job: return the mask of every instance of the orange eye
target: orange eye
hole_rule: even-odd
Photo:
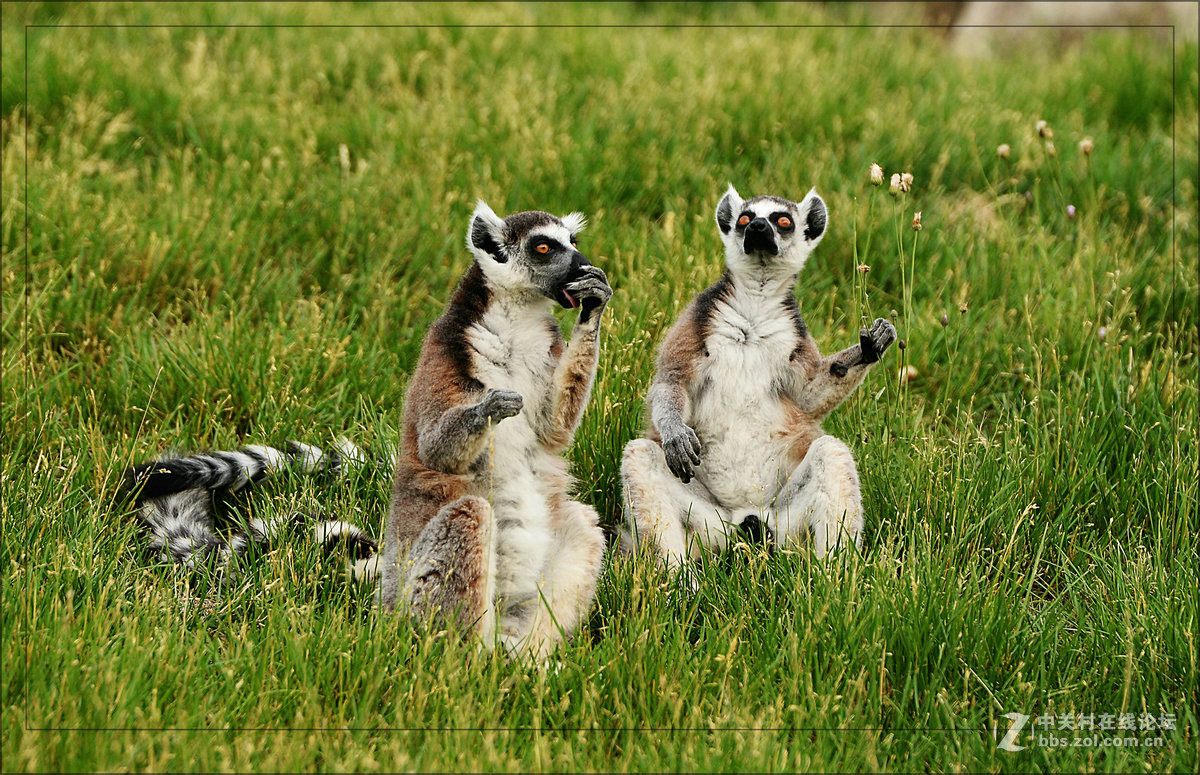
[[[786,216],[781,216],[777,222],[780,227],[784,228],[788,228],[793,224],[790,218]]]
[[[744,226],[748,224],[751,220],[749,215],[744,214],[738,219],[738,224]]]
[[[539,243],[535,248],[538,253],[545,254],[549,252],[549,245],[546,243]]]

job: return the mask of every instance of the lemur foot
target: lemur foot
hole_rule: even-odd
[[[866,328],[860,330],[861,363],[868,364],[876,362],[897,337],[896,329],[890,321],[882,318],[876,318],[869,332]]]
[[[775,537],[773,532],[757,515],[751,514],[745,518],[738,528],[740,534],[745,542],[755,546],[764,546],[769,552],[773,553],[775,548]]]

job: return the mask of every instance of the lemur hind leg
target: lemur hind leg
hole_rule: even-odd
[[[529,654],[539,659],[544,658],[562,639],[577,630],[590,608],[602,568],[605,540],[595,508],[565,499],[553,513],[552,542],[541,588],[540,599],[530,623],[527,647]]]
[[[737,522],[746,515],[739,512],[732,514],[716,505],[701,484],[696,479],[685,485],[676,478],[669,469],[662,447],[651,439],[634,439],[626,445],[622,462],[622,478],[627,528],[631,532],[635,549],[646,541],[671,570],[681,567],[688,558],[697,556],[701,547],[716,551],[724,549]]]
[[[494,573],[492,509],[485,499],[467,495],[448,504],[424,527],[409,552],[410,565],[405,579],[403,596],[416,618],[433,617],[443,622],[452,623],[486,638],[494,626],[495,616],[491,606],[494,593]]]
[[[813,554],[818,558],[851,544],[860,548],[863,520],[859,478],[852,453],[846,444],[833,436],[825,435],[813,442],[803,460],[792,472],[777,494],[772,508],[767,515],[768,527],[774,531],[780,545],[793,542],[811,530]]]

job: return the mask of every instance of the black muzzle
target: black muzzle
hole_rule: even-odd
[[[748,254],[755,253],[768,253],[773,255],[778,253],[773,230],[765,218],[758,217],[751,221],[745,229],[743,250]]]

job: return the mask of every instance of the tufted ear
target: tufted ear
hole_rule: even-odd
[[[718,204],[716,211],[716,222],[722,234],[727,235],[732,227],[736,213],[742,209],[743,201],[731,183],[727,191]]]
[[[479,200],[471,219],[467,237],[467,246],[478,256],[487,255],[499,263],[505,263],[509,260],[501,248],[504,237],[505,224],[483,200]]]
[[[579,212],[572,212],[561,217],[560,219],[564,225],[573,236],[587,227],[587,221],[583,214]]]
[[[824,235],[827,225],[827,209],[825,204],[813,187],[799,206],[801,224],[804,226],[803,234],[804,238],[815,245]]]

